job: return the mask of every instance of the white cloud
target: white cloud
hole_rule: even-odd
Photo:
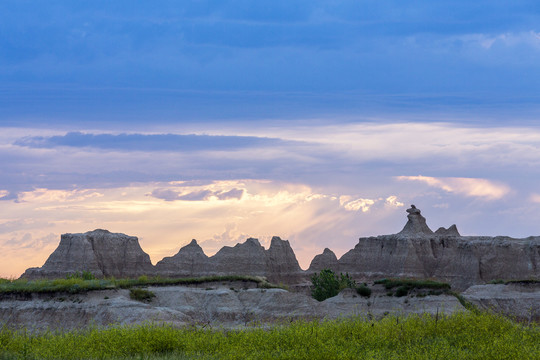
[[[535,203],[540,203],[540,194],[534,193],[530,195],[530,201],[534,202]]]
[[[497,200],[502,198],[511,191],[510,187],[505,184],[503,184],[485,179],[473,178],[454,178],[448,177],[444,178],[440,178],[424,176],[418,175],[420,176],[398,176],[397,180],[416,181],[426,183],[427,185],[441,189],[447,192],[454,193],[470,197],[481,198],[487,200]]]
[[[398,201],[398,200],[397,196],[393,195],[388,197],[387,197],[385,201],[386,204],[395,207],[403,207],[404,205],[404,203]]]
[[[5,190],[0,190],[0,198],[7,197],[5,196],[9,195],[9,191]]]
[[[512,32],[497,34],[468,34],[450,39],[458,39],[467,44],[479,46],[487,50],[491,49],[495,45],[501,45],[506,47],[510,47],[522,44],[535,48],[540,48],[540,33],[535,32],[534,30],[522,32]]]
[[[342,207],[348,211],[357,211],[361,210],[363,212],[368,212],[371,206],[375,204],[376,200],[359,198],[359,199],[352,200],[352,196],[340,196],[339,200]]]

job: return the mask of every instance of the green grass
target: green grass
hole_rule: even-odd
[[[540,327],[536,325],[524,325],[515,323],[503,317],[485,313],[457,313],[450,316],[441,315],[434,317],[429,315],[402,317],[389,316],[377,321],[370,321],[359,318],[351,318],[333,321],[294,322],[287,326],[278,326],[265,329],[261,328],[240,331],[191,328],[181,329],[151,324],[133,327],[115,327],[104,329],[91,329],[65,333],[43,333],[35,335],[22,331],[0,330],[0,359],[320,359],[540,359]]]
[[[0,294],[19,294],[44,293],[58,293],[62,292],[75,294],[95,290],[126,288],[145,286],[193,285],[214,282],[225,282],[232,281],[255,282],[259,288],[278,288],[279,286],[271,284],[259,277],[249,276],[229,275],[231,276],[213,276],[193,278],[172,278],[152,277],[142,276],[136,279],[117,279],[113,278],[101,279],[87,279],[80,277],[69,276],[68,278],[60,279],[41,279],[37,280],[17,279],[0,279]]]

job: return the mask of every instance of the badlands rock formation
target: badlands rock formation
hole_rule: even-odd
[[[137,237],[129,236],[118,233],[112,233],[106,230],[97,229],[83,234],[63,234],[58,247],[49,257],[41,268],[29,268],[22,276],[26,278],[40,278],[44,277],[51,278],[63,277],[76,271],[88,271],[99,277],[117,277],[121,278],[132,277],[153,273],[153,267],[149,255],[144,252],[140,246]]]
[[[323,269],[331,269],[336,272],[340,271],[339,261],[334,252],[328,248],[325,248],[322,254],[316,255],[311,262],[308,272],[317,272]]]
[[[540,237],[531,237],[524,239],[515,239],[508,237],[468,237],[460,236],[457,227],[453,225],[447,229],[441,228],[434,233],[427,225],[425,219],[413,204],[408,211],[408,221],[402,231],[397,234],[373,237],[361,238],[355,248],[344,254],[338,261],[337,270],[348,273],[355,278],[361,280],[371,280],[389,277],[430,278],[448,282],[456,289],[464,289],[474,284],[480,284],[499,279],[511,280],[540,278]],[[313,271],[318,271],[322,268],[313,264],[309,267]]]
[[[195,239],[192,239],[191,243],[181,248],[177,254],[171,257],[166,257],[156,264],[156,272],[163,276],[172,277],[187,277],[204,276],[209,275],[208,272],[211,267],[209,258],[204,252]]]
[[[144,274],[174,277],[189,277],[213,275],[245,275],[266,276],[270,282],[281,282],[291,285],[309,283],[309,276],[314,272],[329,268],[337,272],[347,272],[358,281],[373,280],[390,277],[430,278],[449,282],[457,290],[499,279],[509,280],[540,279],[540,237],[525,238],[461,236],[455,225],[432,232],[418,208],[413,205],[407,211],[408,220],[402,231],[397,234],[360,238],[357,246],[338,259],[329,248],[313,259],[308,271],[302,271],[288,241],[274,237],[267,251],[256,239],[251,238],[233,247],[226,246],[211,257],[206,256],[195,240],[171,257],[166,257],[153,267],[148,256],[140,247],[137,238],[121,234],[112,234],[104,229],[82,234],[62,234],[61,243],[42,268],[29,268],[23,276],[28,278],[49,277],[62,277],[75,271],[90,271],[97,276],[134,277]]]
[[[249,238],[243,244],[238,244],[233,247],[226,246],[221,249],[212,257],[207,257],[195,240],[180,250],[175,256],[166,258],[156,264],[156,273],[163,276],[176,277],[188,276],[192,277],[214,275],[243,275],[262,276],[273,282],[295,283],[302,277],[303,273],[289,242],[278,237],[272,237],[270,248],[266,251],[257,239]]]

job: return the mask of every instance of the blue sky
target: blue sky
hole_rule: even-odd
[[[540,235],[536,219],[540,205],[540,188],[536,183],[540,161],[540,5],[534,1],[183,1],[47,1],[4,1],[0,3],[0,199],[0,239],[6,258],[0,274],[16,275],[29,266],[40,266],[63,232],[83,232],[99,227],[139,236],[154,262],[196,237],[208,252],[254,235],[265,241],[275,234],[291,240],[305,268],[311,256],[329,247],[340,253],[354,246],[358,236],[397,232],[404,223],[404,210],[412,201],[424,211],[432,228],[457,224],[464,234]]]

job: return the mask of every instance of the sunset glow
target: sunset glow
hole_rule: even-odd
[[[59,242],[61,234],[91,231],[100,228],[136,236],[154,264],[196,238],[209,256],[220,248],[255,236],[266,248],[273,235],[289,240],[303,268],[327,246],[339,256],[356,245],[360,236],[396,233],[403,227],[410,203],[421,209],[431,229],[456,223],[462,235],[539,235],[540,191],[540,11],[534,2],[520,2],[515,6],[483,1],[481,13],[469,2],[439,1],[412,5],[397,1],[383,2],[262,1],[251,4],[233,1],[138,3],[124,1],[87,4],[7,1],[0,4],[0,267],[0,277],[18,277],[28,267],[41,266]]]

